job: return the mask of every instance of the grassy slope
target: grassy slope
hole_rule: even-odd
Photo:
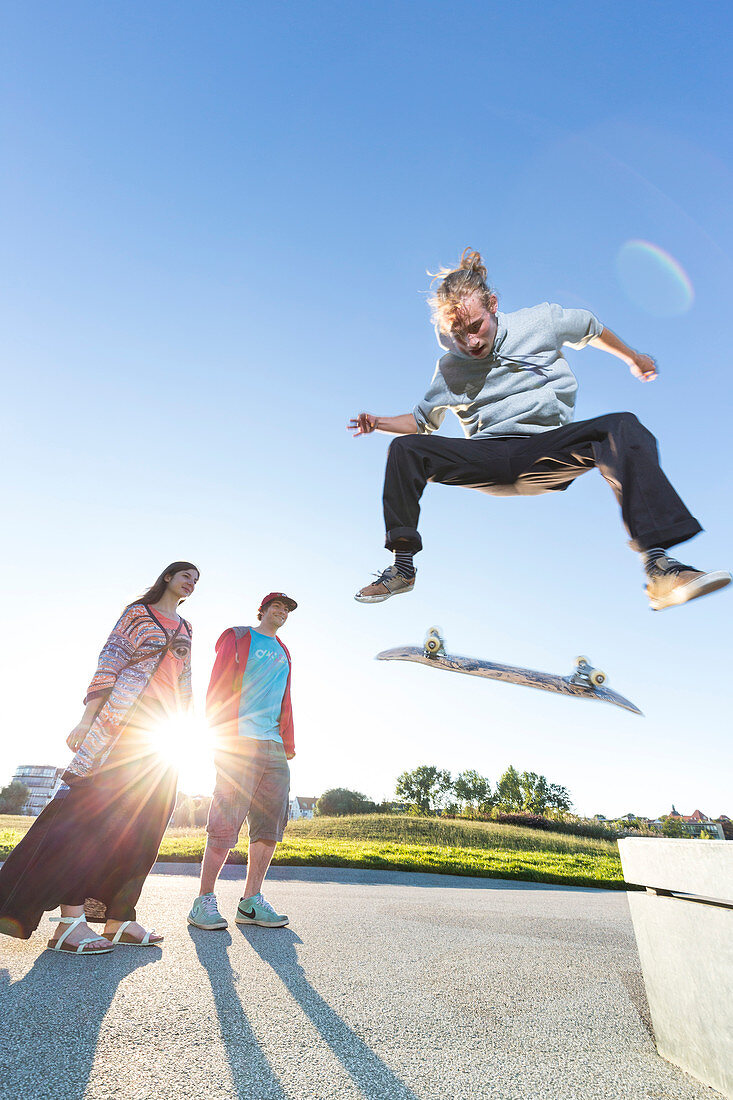
[[[283,843],[277,847],[275,864],[373,868],[417,871],[624,889],[616,845],[612,842],[494,823],[382,815],[318,819],[289,823]],[[200,862],[206,840],[203,828],[167,830],[160,848],[159,860]],[[6,856],[33,820],[28,818],[0,816],[0,858]],[[232,862],[243,862],[246,854],[246,835],[232,854]]]

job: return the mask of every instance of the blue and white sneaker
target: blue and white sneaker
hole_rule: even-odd
[[[276,913],[273,907],[264,898],[260,893],[252,897],[244,898],[240,900],[235,918],[236,923],[242,925],[258,925],[264,927],[282,927],[287,924],[289,919],[287,916]]]
[[[228,927],[228,922],[218,910],[216,897],[212,892],[197,897],[187,918],[188,923],[196,927],[206,930],[213,930],[224,929]]]

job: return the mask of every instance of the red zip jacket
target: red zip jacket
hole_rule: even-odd
[[[232,627],[223,632],[216,644],[216,656],[207,693],[207,717],[218,738],[237,737],[239,706],[243,676],[248,660],[251,638],[250,627]],[[292,667],[290,653],[280,639],[276,637],[288,660],[289,671],[279,719],[279,731],[287,754],[294,754],[294,734],[290,688]]]

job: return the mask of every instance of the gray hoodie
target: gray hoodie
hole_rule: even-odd
[[[603,326],[591,312],[581,309],[565,309],[555,304],[545,303],[506,314],[497,313],[497,331],[490,357],[478,361],[460,351],[449,335],[438,333],[439,344],[448,352],[439,359],[429,390],[413,411],[420,433],[430,433],[439,428],[448,408],[457,415],[467,437],[516,436],[536,433],[561,427],[573,419],[577,381],[562,354],[564,344],[579,350],[603,331]]]

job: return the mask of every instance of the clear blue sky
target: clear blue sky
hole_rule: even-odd
[[[174,557],[199,562],[203,578],[186,611],[194,623],[195,686],[202,702],[217,635],[232,622],[248,622],[265,591],[283,588],[301,602],[282,635],[293,651],[297,748],[293,792],[311,796],[338,784],[389,797],[397,773],[425,762],[497,777],[510,762],[568,786],[580,812],[660,814],[670,808],[733,814],[729,709],[731,592],[654,616],[608,487],[592,472],[563,494],[519,501],[430,486],[424,500],[418,587],[411,596],[371,608],[354,604],[352,593],[385,564],[380,501],[387,437],[351,440],[344,425],[360,409],[386,414],[409,411],[428,385],[437,352],[425,302],[426,270],[455,261],[466,244],[482,250],[505,311],[547,300],[588,307],[629,343],[659,359],[660,381],[642,387],[621,363],[594,350],[567,354],[580,380],[577,418],[630,408],[658,435],[665,469],[707,531],[678,552],[698,568],[731,567],[730,436],[731,138],[730,12],[722,5],[679,3],[322,3],[28,3],[6,4],[2,51],[4,257],[2,271],[4,493],[1,783],[20,762],[60,763],[100,646],[120,609]],[[437,621],[454,651],[560,672],[585,652],[647,717],[502,685],[371,660],[383,647],[418,642]],[[211,784],[203,764],[185,786]]]

